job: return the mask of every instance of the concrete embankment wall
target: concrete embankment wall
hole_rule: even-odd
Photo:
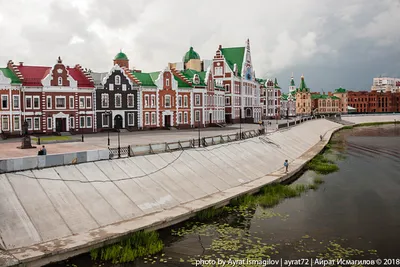
[[[325,142],[320,142],[320,135],[325,135],[327,141],[333,131],[342,126],[328,120],[315,120],[263,137],[198,149],[112,160],[108,160],[37,170],[0,174],[0,244],[13,259],[7,262],[24,262],[31,266],[39,266],[50,261],[59,260],[87,251],[95,245],[100,245],[107,241],[144,228],[165,226],[189,218],[196,211],[227,201],[232,198],[287,176],[281,170],[285,159],[289,160],[291,170],[300,168],[325,146]]]
[[[382,122],[392,122],[397,121],[395,122],[400,123],[400,114],[391,115],[381,114],[371,115],[367,114],[369,115],[343,115],[342,118],[343,120],[351,122],[357,124],[363,123]]]

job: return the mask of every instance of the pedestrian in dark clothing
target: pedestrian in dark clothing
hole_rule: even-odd
[[[285,159],[284,166],[286,170],[286,174],[288,172],[288,168],[289,164],[287,159],[286,161]]]
[[[47,153],[47,151],[44,145],[43,145],[41,150],[39,150],[38,155],[46,155]]]

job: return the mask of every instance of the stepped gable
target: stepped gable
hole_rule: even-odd
[[[12,60],[9,60],[7,64],[7,67],[11,70],[12,70],[15,75],[21,80],[22,83],[24,78],[18,68],[14,63]]]
[[[22,82],[23,85],[26,86],[40,87],[44,85],[42,85],[42,80],[48,75],[51,69],[50,67],[42,66],[26,66],[22,64],[18,65],[16,65],[11,62],[10,63],[12,64],[13,68],[12,68],[17,76],[19,77]]]
[[[171,67],[170,69],[174,76],[175,77],[178,79],[178,82],[179,82],[180,79],[180,81],[185,83],[191,87],[192,85],[193,87],[193,83],[181,73],[182,72],[177,71],[175,67]],[[178,83],[179,88],[181,85],[183,85]]]
[[[126,76],[130,78],[135,84],[142,85],[142,82],[133,75],[132,74],[130,70],[124,67],[122,67],[123,70]]]
[[[82,69],[84,68],[79,64],[77,64],[76,63],[75,68],[81,71],[85,76],[92,84],[94,87],[94,80],[90,74],[86,69]]]

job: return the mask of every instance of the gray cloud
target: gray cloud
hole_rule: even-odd
[[[205,1],[157,0],[120,1],[102,0],[80,0],[60,1],[18,0],[10,1],[0,0],[0,32],[4,41],[0,43],[0,61],[5,65],[8,59],[41,65],[54,63],[59,54],[70,64],[78,63],[98,71],[107,71],[111,66],[113,57],[121,48],[127,53],[134,67],[148,71],[155,71],[165,67],[168,62],[178,62],[191,45],[205,59],[212,59],[219,44],[226,47],[244,45],[246,39],[250,38],[252,49],[252,57],[257,77],[278,77],[283,88],[287,87],[291,72],[295,72],[296,80],[304,73],[310,87],[315,90],[322,88],[329,90],[339,86],[357,89],[368,89],[373,77],[383,73],[400,76],[397,59],[400,48],[400,34],[397,28],[400,23],[400,6],[397,0],[366,1],[362,0],[306,0],[292,1],[288,0],[274,1],[253,0],[245,2],[233,0]]]

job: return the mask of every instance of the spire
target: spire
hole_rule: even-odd
[[[277,79],[276,77],[274,83],[274,88],[276,88],[280,89]]]
[[[299,87],[299,91],[308,91],[308,89],[305,82],[304,77],[304,75],[302,75],[301,78],[300,86]]]
[[[292,74],[290,84],[290,86],[295,86],[294,77],[293,76],[293,72]]]

